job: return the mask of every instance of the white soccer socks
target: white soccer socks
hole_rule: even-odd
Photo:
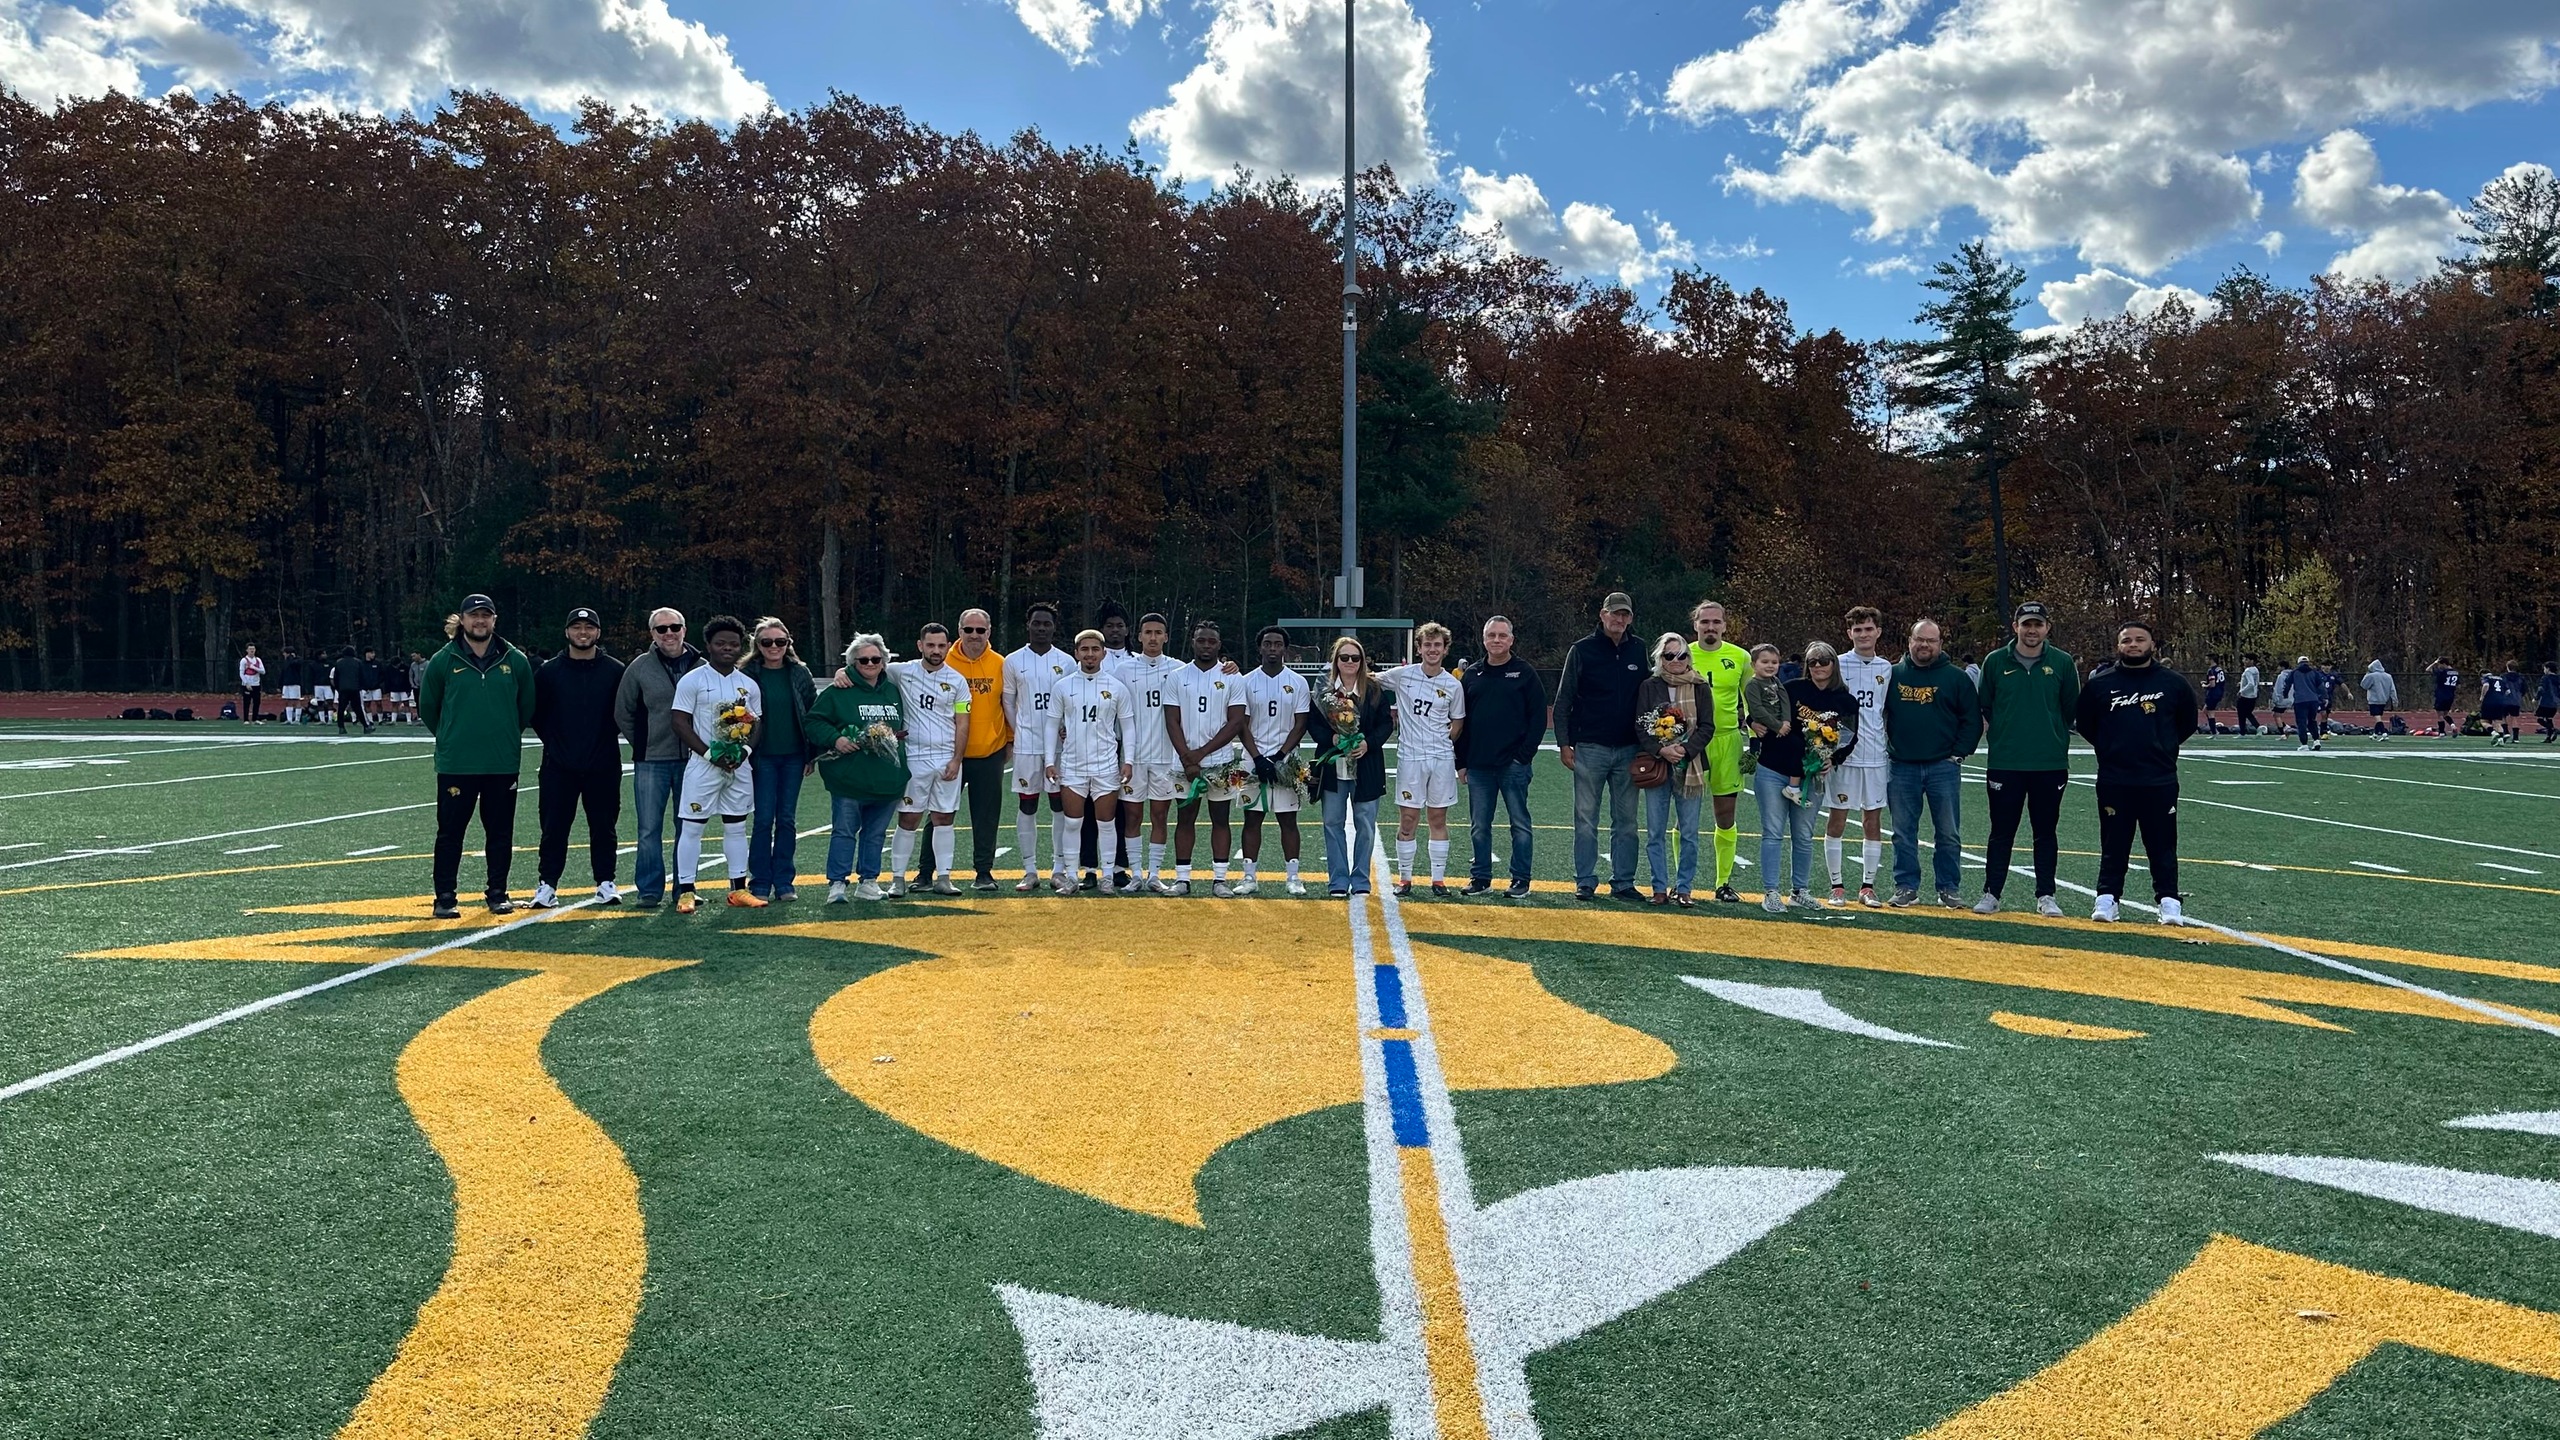
[[[1418,842],[1415,838],[1399,837],[1397,844],[1397,859],[1399,882],[1409,885],[1412,881]]]
[[[1025,879],[1036,879],[1040,873],[1037,851],[1038,827],[1036,814],[1018,810],[1016,817],[1017,844]],[[1053,831],[1056,837],[1053,846],[1052,867],[1059,873],[1069,873],[1073,868],[1071,854],[1065,842],[1066,820],[1062,813],[1052,813]]]
[[[951,882],[951,871],[956,845],[956,828],[949,824],[937,825],[933,835],[932,846],[936,869],[937,884]]]
[[[1830,883],[1835,889],[1844,885],[1845,843],[1843,839],[1826,837],[1823,842],[1823,852]]]
[[[1875,886],[1879,883],[1882,841],[1862,838],[1861,846],[1862,885]]]
[[[1051,873],[1053,878],[1072,877],[1080,871],[1080,857],[1075,847],[1079,842],[1079,822],[1059,812],[1052,812],[1052,840]],[[1022,816],[1021,821],[1025,876],[1037,879],[1039,869],[1032,847],[1036,840],[1036,826],[1031,816]]]
[[[742,887],[749,883],[750,827],[748,818],[729,819],[723,818],[724,853],[732,889]]]
[[[889,872],[892,878],[903,877],[909,872],[909,866],[916,846],[918,831],[899,826],[893,829],[892,860]]]
[[[675,882],[680,885],[694,885],[698,876],[705,826],[703,822],[679,820],[675,852]]]
[[[1431,882],[1436,885],[1445,883],[1450,844],[1447,839],[1433,838],[1428,843],[1428,852]]]

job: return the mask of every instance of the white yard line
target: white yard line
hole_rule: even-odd
[[[2281,820],[2321,825],[2392,836],[2424,843],[2446,845],[2549,860],[2560,860],[2560,854],[2354,823],[2320,817],[2272,811],[2182,794],[2180,803],[2223,809]],[[2072,783],[2094,787],[2095,781],[2087,777],[2073,776]]]
[[[282,848],[281,842],[271,842],[263,844],[227,850],[223,853],[227,856],[237,856],[264,852]]]
[[[2410,873],[2407,869],[2363,860],[2352,860],[2346,863],[2353,867],[2395,875],[2405,875]]]
[[[130,788],[142,788],[227,779],[265,779],[306,772],[391,763],[409,762],[430,757],[419,755],[398,755],[359,760],[241,772],[228,772],[131,782],[121,782],[7,794],[0,794],[0,802],[48,798]]]
[[[385,853],[399,848],[396,844],[391,844],[352,850],[345,853],[350,858],[359,857]]]
[[[208,834],[109,850],[82,850],[22,861],[0,863],[0,871],[27,868],[92,857],[99,854],[150,854],[160,849],[248,836],[431,808],[436,803],[432,800],[344,814]]]
[[[154,742],[172,746],[185,745],[203,749],[218,746],[297,744],[358,745],[433,745],[433,736],[419,727],[418,733],[403,735],[373,735],[299,734],[286,731],[215,736],[199,733],[162,735],[145,732],[97,732],[93,733],[19,732],[0,730],[0,742],[41,742],[73,744]]]
[[[2488,868],[2509,873],[2533,876],[2539,876],[2543,874],[2541,870],[2492,862],[2474,862],[2480,868]]]
[[[2240,759],[2222,754],[2182,752],[2182,758],[2223,765],[2233,765],[2292,774],[2302,774],[2379,783],[2391,783],[2530,799],[2560,800],[2560,795],[2369,774],[2322,765],[2291,765]],[[2227,784],[2250,783],[2217,781],[2212,783]]]

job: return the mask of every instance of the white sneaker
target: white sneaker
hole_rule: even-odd
[[[875,880],[863,880],[856,885],[853,892],[854,898],[865,901],[876,901],[882,899],[884,895],[882,888]]]
[[[956,896],[962,893],[960,887],[947,875],[938,876],[930,889],[935,895]]]
[[[599,903],[610,906],[621,904],[621,897],[615,882],[607,880],[597,884],[595,894]]]
[[[827,898],[827,904],[844,904],[848,898],[848,884],[842,880],[829,883]]]
[[[1217,880],[1212,883],[1211,895],[1217,898],[1229,898],[1235,894],[1234,888],[1229,882],[1222,880]]]
[[[1229,895],[1234,896],[1244,896],[1254,894],[1258,887],[1258,879],[1249,875],[1238,879],[1229,888]]]
[[[1302,879],[1293,877],[1287,880],[1285,886],[1286,893],[1294,897],[1304,897],[1308,892]]]
[[[541,909],[557,908],[558,903],[556,892],[553,886],[547,883],[538,883],[529,904],[534,908]]]
[[[2065,914],[2053,895],[2038,896],[2036,903],[2036,912],[2039,916],[2047,918],[2060,918]]]
[[[1775,914],[1783,913],[1784,903],[1775,888],[1764,890],[1762,907],[1766,913]]]
[[[2312,747],[2307,744],[2298,744],[2297,749],[2297,753],[2309,753]]]
[[[1994,892],[1984,892],[1972,907],[1974,914],[1989,915],[1997,913],[2000,907],[2000,897]]]
[[[2120,918],[2117,897],[2106,895],[2097,896],[2093,909],[2092,920],[2100,922],[2117,922]]]
[[[1054,893],[1061,894],[1070,893],[1075,887],[1074,879],[1063,873],[1057,873],[1052,877],[1051,886]],[[1024,888],[1036,887],[1037,881],[1029,881]]]
[[[1015,887],[1016,893],[1028,894],[1036,892],[1040,885],[1040,877],[1036,869],[1027,869]],[[1065,876],[1059,872],[1053,872],[1053,877],[1062,882]]]
[[[2177,898],[2171,897],[2160,900],[2158,906],[2158,920],[2160,924],[2176,926],[2186,924],[2181,901]]]
[[[902,874],[893,878],[886,888],[885,893],[888,898],[902,898],[908,894],[908,884],[906,879]]]
[[[1175,882],[1159,877],[1145,883],[1145,888],[1151,889],[1154,894],[1161,896],[1178,896],[1187,894],[1187,881],[1178,886]]]

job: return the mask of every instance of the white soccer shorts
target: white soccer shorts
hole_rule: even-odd
[[[1826,804],[1831,809],[1861,812],[1886,809],[1889,766],[1845,766],[1833,769],[1825,777],[1829,793]]]
[[[1070,791],[1089,800],[1120,793],[1119,765],[1114,763],[1107,766],[1085,769],[1062,767],[1060,780],[1049,793]]]
[[[302,698],[302,687],[297,685],[288,685],[281,688],[281,695],[284,700],[298,700]]]
[[[1300,796],[1295,788],[1275,780],[1267,784],[1257,779],[1251,783],[1244,796],[1248,807],[1272,814],[1287,814],[1299,812],[1301,806]]]
[[[733,771],[723,771],[698,754],[688,757],[679,800],[679,819],[709,822],[732,816],[752,816],[755,807],[751,766],[743,764]]]
[[[336,697],[334,688],[326,685],[314,687],[313,698],[318,701],[333,701]]]
[[[1130,781],[1120,789],[1123,800],[1150,802],[1175,800],[1189,784],[1180,766],[1172,764],[1160,765],[1140,763],[1133,766]]]
[[[366,689],[361,692],[361,700],[368,702],[379,702],[383,696],[383,692],[378,689]]]
[[[920,756],[909,752],[910,782],[898,808],[900,814],[947,814],[955,812],[963,783],[958,775],[946,780],[941,777],[951,758],[946,756]]]
[[[1016,750],[1013,763],[1013,790],[1016,795],[1055,795],[1061,787],[1060,783],[1050,780],[1047,775],[1048,756],[1026,754]],[[1114,786],[1116,787],[1116,766],[1114,766]]]
[[[1457,789],[1454,761],[1450,759],[1429,759],[1417,756],[1409,760],[1400,758],[1396,773],[1396,803],[1401,808],[1445,808],[1456,803]]]

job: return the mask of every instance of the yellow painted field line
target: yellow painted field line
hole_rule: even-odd
[[[1431,1151],[1425,1146],[1400,1147],[1399,1156],[1406,1224],[1412,1243],[1412,1262],[1421,1311],[1423,1343],[1440,1440],[1487,1440],[1488,1432],[1464,1303],[1441,1207],[1441,1199]]]

